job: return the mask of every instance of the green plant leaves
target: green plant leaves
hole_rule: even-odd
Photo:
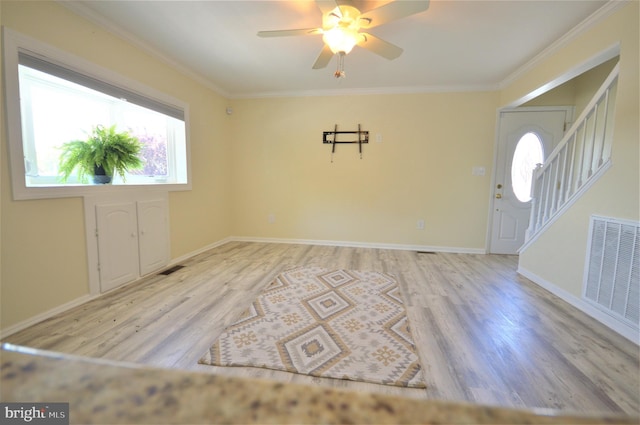
[[[61,149],[59,169],[62,181],[67,181],[75,169],[81,182],[86,182],[89,175],[93,175],[96,166],[102,166],[108,175],[113,176],[115,172],[122,177],[123,181],[126,181],[125,174],[128,170],[141,168],[143,163],[139,156],[142,146],[138,139],[127,132],[116,132],[116,126],[106,127],[99,125],[94,128],[87,141],[78,140],[65,143]]]

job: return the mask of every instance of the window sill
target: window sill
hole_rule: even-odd
[[[17,201],[26,200],[64,198],[73,198],[91,196],[114,193],[126,193],[144,190],[145,191],[164,191],[168,192],[175,191],[187,191],[191,190],[191,184],[186,183],[184,184],[100,184],[89,184],[62,186],[24,187],[13,188],[13,200]]]

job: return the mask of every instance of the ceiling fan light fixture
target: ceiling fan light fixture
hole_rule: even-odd
[[[334,74],[339,78],[344,77],[344,56],[349,53],[357,45],[389,60],[393,60],[402,54],[403,49],[368,33],[359,33],[360,29],[367,29],[376,27],[380,25],[422,12],[428,8],[429,0],[388,0],[381,6],[368,10],[363,14],[354,5],[353,0],[316,0],[318,6],[322,13],[322,27],[285,30],[259,31],[257,36],[264,37],[272,37],[306,35],[323,35],[324,46],[311,68],[316,69],[325,68],[331,60],[334,55],[338,56],[338,71]]]
[[[346,28],[337,26],[323,32],[323,40],[329,47],[334,54],[343,53],[348,54],[358,42],[358,29]]]

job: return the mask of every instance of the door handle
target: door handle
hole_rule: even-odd
[[[502,197],[503,196],[499,193],[498,192],[495,196],[496,199],[501,199]]]

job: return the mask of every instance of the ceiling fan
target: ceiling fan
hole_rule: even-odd
[[[352,0],[315,0],[323,15],[322,28],[293,29],[289,30],[261,31],[256,34],[261,37],[271,37],[309,35],[322,35],[325,44],[312,68],[317,69],[325,68],[334,55],[338,55],[338,69],[333,75],[337,78],[344,77],[344,57],[357,45],[390,60],[394,59],[402,54],[403,49],[393,44],[360,30],[373,28],[394,20],[406,17],[427,10],[430,0],[393,1],[377,8],[362,13],[355,5]]]

